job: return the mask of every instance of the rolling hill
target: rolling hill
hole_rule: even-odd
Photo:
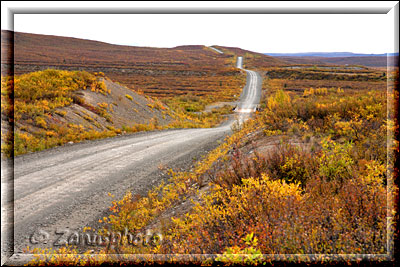
[[[312,64],[321,65],[325,64],[340,65],[360,65],[368,67],[385,67],[388,65],[388,61],[390,66],[395,64],[389,62],[397,61],[398,61],[398,56],[387,57],[383,56],[365,56],[343,57],[309,57],[311,56],[306,57],[292,56],[291,57],[285,56],[279,57],[279,58],[291,64]]]
[[[366,54],[346,52],[307,52],[303,53],[265,53],[265,55],[273,56],[290,64],[299,64],[324,65],[328,64],[341,65],[360,65],[368,67],[376,67],[397,66],[398,58],[398,53],[378,54]]]
[[[321,65],[325,64],[344,65],[362,65],[368,67],[376,67],[397,66],[398,59],[399,53],[369,54],[345,52],[307,52],[305,53],[264,53],[267,55],[273,56],[292,64],[312,64]]]
[[[234,68],[235,56],[232,52],[221,54],[208,47],[199,45],[181,46],[170,48],[158,48],[115,45],[102,42],[65,37],[5,31],[2,31],[2,61],[2,73],[6,73],[14,63],[15,75],[52,68],[67,70],[85,70],[91,72],[102,72],[112,80],[120,83],[131,89],[143,92],[152,96],[163,97],[190,93],[198,96],[214,94],[229,88],[239,88],[244,84],[245,76],[238,70]],[[268,65],[282,64],[280,60],[267,56],[246,51],[250,55],[262,57],[263,64]],[[14,41],[14,62],[10,53],[6,54],[9,49]],[[229,48],[230,51],[242,51],[239,49]]]
[[[258,53],[243,49],[235,47],[217,46],[213,46],[216,48],[224,52],[224,54],[242,56],[244,59],[244,67],[246,68],[255,69],[272,67],[279,66],[288,65],[288,63],[276,57],[269,56],[261,53]]]
[[[345,52],[306,52],[302,53],[263,53],[270,56],[279,57],[286,56],[291,57],[295,56],[300,57],[359,57],[380,56],[385,56],[383,57],[389,56],[393,56],[397,55],[398,57],[398,53],[391,53],[385,54],[387,53],[379,54],[372,54]]]
[[[95,76],[87,72],[75,71],[46,70],[14,76],[14,79],[7,77],[2,77],[2,93],[1,97],[2,123],[2,152],[11,153],[9,144],[6,135],[13,134],[10,127],[14,128],[14,145],[16,154],[40,150],[67,143],[112,136],[126,132],[133,132],[156,129],[166,127],[178,119],[175,113],[159,101],[150,97],[138,94],[127,88],[100,76]]]

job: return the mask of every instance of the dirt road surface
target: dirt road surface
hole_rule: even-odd
[[[159,167],[178,168],[188,168],[194,161],[217,146],[219,141],[231,132],[231,127],[235,119],[231,119],[219,127],[202,129],[178,129],[162,131],[146,132],[69,145],[20,156],[14,158],[13,179],[2,178],[2,183],[12,189],[6,198],[10,200],[6,203],[2,203],[2,255],[12,255],[7,264],[19,264],[28,260],[29,255],[24,254],[23,249],[28,246],[35,247],[52,248],[58,237],[54,232],[61,229],[80,230],[91,225],[104,215],[111,203],[110,193],[120,199],[129,189],[133,195],[143,194],[167,177]],[[242,121],[249,117],[248,109],[252,109],[259,102],[261,89],[261,79],[257,73],[246,70],[248,74],[247,83],[241,96],[240,107],[245,111],[236,110],[235,116],[237,121]],[[1,176],[12,173],[12,164]]]

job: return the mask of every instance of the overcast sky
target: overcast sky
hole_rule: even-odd
[[[296,52],[339,52],[380,53],[393,52],[394,34],[394,15],[390,14],[306,14],[227,14],[223,15],[205,14],[18,14],[14,15],[14,30],[20,32],[47,34],[80,38],[101,41],[108,43],[137,46],[170,47],[193,44],[232,46],[263,53]]]

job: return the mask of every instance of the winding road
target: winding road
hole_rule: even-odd
[[[12,251],[12,240],[14,244],[14,255],[11,259],[17,260],[25,246],[33,246],[31,238],[33,234],[43,230],[51,235],[49,240],[55,241],[55,230],[60,229],[80,229],[97,221],[109,207],[111,199],[108,195],[109,192],[115,195],[117,199],[122,197],[126,191],[131,190],[134,194],[144,194],[152,187],[165,178],[159,168],[163,166],[172,167],[186,167],[206,153],[218,145],[218,140],[222,140],[225,136],[231,133],[231,125],[237,120],[233,119],[218,127],[203,129],[178,129],[162,131],[146,132],[68,145],[39,152],[15,157],[14,162],[14,179],[7,184],[14,188],[13,201],[2,207],[3,215],[12,216],[7,222],[2,221],[2,247]],[[261,78],[258,73],[246,69],[247,75],[247,83],[243,90],[235,115],[240,122],[248,118],[259,102],[261,93]],[[52,247],[52,241],[47,243],[36,245],[44,247]],[[241,68],[243,58],[239,57],[237,66]],[[11,241],[4,240],[7,236]]]

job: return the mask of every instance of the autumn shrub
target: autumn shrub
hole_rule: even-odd
[[[318,147],[313,150],[304,149],[293,145],[282,143],[264,157],[257,155],[243,155],[239,149],[234,150],[225,167],[217,173],[211,185],[213,189],[197,203],[191,212],[179,218],[173,218],[171,223],[167,228],[166,241],[160,249],[161,253],[223,253],[221,259],[225,259],[227,264],[244,259],[236,254],[228,256],[227,252],[241,252],[240,241],[252,232],[259,242],[254,250],[266,254],[301,254],[324,253],[329,254],[352,253],[383,253],[386,249],[386,237],[385,160],[383,150],[372,151],[366,144],[373,145],[373,138],[385,138],[384,124],[383,94],[375,91],[366,96],[362,95],[351,96],[339,95],[332,91],[327,93],[323,92],[303,102],[279,92],[267,99],[266,109],[255,119],[264,130],[277,131],[291,135],[293,127],[297,127],[299,135],[311,134],[318,138]],[[347,122],[359,118],[354,114],[359,114],[363,125],[373,122],[372,132],[360,127],[347,131],[345,127]],[[372,100],[371,95],[379,96]],[[273,188],[277,190],[275,195]]]
[[[227,264],[238,262],[244,263],[249,259],[258,259],[258,254],[310,254],[383,253],[386,248],[386,220],[385,159],[381,150],[372,151],[368,145],[373,145],[373,138],[384,138],[383,105],[379,103],[384,95],[376,91],[370,94],[381,97],[372,100],[370,96],[337,94],[333,91],[324,92],[301,100],[280,90],[266,99],[265,109],[251,123],[251,131],[259,130],[279,133],[288,136],[268,153],[262,156],[256,153],[244,154],[240,148],[246,142],[245,138],[235,145],[229,157],[217,165],[215,176],[211,173],[210,190],[203,195],[190,212],[178,218],[173,218],[164,227],[164,242],[156,249],[157,253],[187,254],[192,253],[215,253],[221,255],[218,259]],[[155,206],[165,207],[161,203],[172,196],[177,202],[167,200],[168,206],[181,201],[176,192],[186,192],[185,184],[162,185],[158,190],[169,193],[151,201],[152,209],[146,202],[132,201],[117,207],[127,213],[135,211],[142,218],[154,218]],[[285,142],[293,135],[311,136],[317,140],[312,149]],[[243,242],[251,233],[257,244],[247,249]],[[372,131],[356,126],[346,126],[352,120],[367,126],[370,122]],[[110,225],[120,225],[121,219],[113,216]],[[244,251],[252,252],[247,257],[236,254]],[[141,228],[147,224],[141,221],[134,224]],[[245,127],[239,127],[238,132],[250,130]]]
[[[225,142],[216,148],[200,161],[196,163],[192,171],[188,172],[175,172],[170,169],[170,178],[168,183],[162,183],[151,190],[145,196],[139,197],[133,196],[128,192],[123,199],[114,201],[111,210],[113,214],[103,219],[103,222],[107,222],[114,230],[121,230],[125,227],[133,231],[137,231],[145,226],[152,220],[162,212],[171,207],[178,202],[196,193],[201,183],[203,183],[204,175],[211,169],[215,162],[225,156],[229,149],[237,143],[251,130],[253,125],[250,121],[242,131],[236,133],[231,136],[226,137]]]
[[[217,173],[215,176],[212,176],[213,182],[224,186],[231,187],[234,185],[241,185],[244,179],[260,175],[266,168],[266,162],[256,153],[251,157],[243,156],[242,152],[238,149],[234,149],[232,154],[228,161],[224,162],[224,166],[221,168],[225,171]]]
[[[197,95],[193,92],[188,93],[171,97],[166,97],[161,100],[169,107],[168,114],[176,120],[173,127],[181,128],[180,127],[186,128],[203,127],[201,128],[209,127],[213,127],[221,123],[225,119],[224,115],[232,113],[232,108],[228,105],[227,105],[214,109],[210,112],[204,112],[206,106],[213,103],[221,101],[234,101],[238,99],[242,87],[237,85],[237,83],[233,83],[232,85],[224,90],[220,88],[218,89],[203,95]],[[222,87],[224,82],[220,81],[220,87]],[[240,75],[241,80],[245,75]],[[181,123],[181,126],[177,125]]]
[[[99,80],[94,76],[87,72],[83,71],[67,71],[48,69],[48,70],[29,73],[14,77],[14,100],[16,115],[17,118],[25,114],[29,116],[37,114],[39,115],[59,107],[70,105],[74,101],[79,104],[81,101],[73,92],[81,89],[92,88],[96,91],[102,92],[106,90],[104,82]]]
[[[328,93],[328,89],[326,88],[317,88],[315,89],[311,87],[312,88],[306,89],[304,90],[303,95],[303,96],[308,97],[306,96],[321,95],[327,95]],[[340,92],[339,88],[337,92],[340,93],[341,91]]]
[[[204,110],[205,106],[210,103],[211,103],[211,98],[206,96],[202,97],[194,95],[189,93],[189,94],[177,96],[172,97],[163,99],[164,102],[171,108],[176,111],[187,112],[198,112]]]
[[[264,254],[314,254],[323,253],[327,254],[354,253],[383,253],[386,248],[386,192],[383,182],[384,165],[373,162],[369,162],[365,168],[369,170],[355,174],[349,179],[342,181],[319,176],[318,172],[306,181],[302,188],[299,182],[293,182],[288,183],[283,179],[274,179],[263,173],[259,177],[242,179],[240,184],[230,185],[215,183],[210,192],[199,201],[190,213],[180,218],[173,218],[162,249],[163,253],[225,253],[241,243],[242,239],[252,232],[259,241],[258,245],[254,248]],[[323,153],[319,158],[324,158]]]
[[[286,181],[288,183],[299,183],[303,187],[305,186],[308,180],[315,176],[318,170],[318,165],[316,161],[316,153],[308,151],[306,149],[290,144],[281,142],[275,146],[269,154],[265,156],[265,172],[274,179],[278,179]]]
[[[115,136],[116,134],[121,133],[119,129],[108,130],[104,131],[98,131],[86,129],[81,125],[71,124],[67,127],[59,126],[54,126],[52,130],[44,131],[46,130],[39,131],[34,134],[20,131],[19,130],[15,131],[14,136],[14,151],[10,151],[15,155],[26,154],[24,153],[39,151],[53,147],[62,145],[72,141],[73,142],[79,142],[85,140],[92,140],[102,138]]]
[[[265,109],[257,119],[264,125],[264,130],[265,134],[270,135],[286,133],[302,136],[309,133],[318,136],[322,136],[331,135],[333,139],[343,139],[353,143],[353,152],[359,159],[367,157],[369,159],[385,161],[386,141],[386,130],[390,121],[386,119],[386,96],[385,92],[377,91],[371,91],[365,94],[360,92],[352,94],[341,94],[339,95],[335,92],[328,92],[328,94],[305,98],[298,96],[290,97],[288,93],[278,90],[266,100],[267,104]],[[278,99],[292,99],[285,101],[289,104],[278,104]],[[282,103],[286,102],[281,100]]]
[[[246,237],[250,233],[254,232],[256,237],[264,242],[270,238],[258,235],[261,232],[255,228],[259,227],[267,227],[271,221],[264,216],[277,214],[275,209],[279,206],[283,211],[286,203],[292,203],[301,201],[301,190],[297,184],[290,185],[280,181],[274,181],[264,174],[261,177],[242,179],[243,185],[235,185],[230,189],[217,185],[212,188],[209,194],[203,197],[203,202],[196,204],[191,213],[181,218],[174,218],[169,232],[163,245],[164,252],[181,253],[181,254],[190,253],[222,253],[226,247],[230,247],[240,243],[240,240]],[[270,213],[275,210],[275,213]]]
[[[85,90],[89,89],[94,92],[106,95],[111,92],[106,88],[103,78],[97,78],[93,75],[84,71],[68,71],[49,69],[42,71],[34,72],[15,76],[13,81],[10,77],[2,77],[2,111],[3,115],[11,116],[10,111],[13,106],[14,116],[16,125],[22,125],[20,130],[18,126],[15,131],[14,141],[16,144],[14,154],[17,155],[29,152],[37,151],[66,143],[70,141],[77,141],[95,138],[101,136],[108,136],[112,133],[99,132],[95,132],[89,129],[86,132],[80,129],[73,127],[67,130],[63,130],[59,131],[59,127],[52,123],[52,119],[54,114],[64,117],[67,113],[66,111],[59,109],[75,103],[93,112],[99,113],[104,115],[109,122],[112,118],[102,109],[98,109],[88,103],[80,96],[76,92],[79,90]],[[10,147],[9,143],[13,140],[3,140],[2,147]],[[14,99],[14,105],[10,105],[10,96],[12,95]],[[88,115],[84,118],[93,122]],[[9,150],[8,156],[12,155],[12,151]],[[4,104],[8,103],[7,108]],[[27,129],[30,129],[28,134]]]
[[[386,94],[378,90],[366,92],[321,89],[312,93],[289,93],[277,87],[265,97],[264,109],[253,118],[235,128],[235,133],[217,148],[200,161],[188,172],[170,172],[170,180],[155,187],[144,196],[134,196],[128,192],[122,199],[113,201],[110,210],[112,214],[100,220],[114,230],[122,230],[126,227],[132,232],[136,233],[161,220],[161,228],[163,232],[163,242],[155,247],[136,247],[126,246],[118,247],[118,253],[165,254],[173,258],[181,254],[217,254],[218,264],[259,264],[280,254],[291,260],[291,255],[327,254],[338,255],[387,254],[387,185],[386,131],[394,122],[386,117]],[[278,135],[286,137],[279,144],[262,156],[256,152],[245,153],[244,146],[248,145],[256,132],[268,135]],[[192,127],[212,122],[206,117],[201,117],[183,109],[174,116],[175,121],[167,127]],[[189,200],[192,208],[183,214],[166,219],[162,218],[163,213],[179,208],[181,204]],[[310,147],[294,145],[294,139],[312,143]],[[312,73],[313,77],[327,77],[331,74]],[[199,107],[198,102],[191,107]]]
[[[258,240],[252,232],[245,237],[240,240],[243,241],[239,244],[231,247],[226,248],[222,255],[220,255],[214,260],[217,262],[221,262],[227,265],[237,264],[246,265],[257,265],[263,263],[263,255],[259,249],[257,249],[258,244]]]
[[[241,153],[239,149],[236,150],[222,168],[224,171],[216,174],[212,182],[228,187],[232,187],[234,185],[241,185],[243,179],[254,177],[260,177],[262,173],[266,173],[273,179],[283,180],[288,183],[300,183],[301,187],[305,185],[307,180],[318,172],[317,162],[315,160],[315,155],[301,148],[290,144],[281,143],[276,146],[266,155],[260,155],[256,152],[248,156]]]
[[[1,109],[2,117],[8,119],[10,123],[11,122],[13,122],[9,120],[12,120],[14,111],[13,99],[14,97],[13,89],[14,85],[14,80],[12,76],[1,76]]]
[[[62,116],[60,117],[64,117],[67,113],[67,111],[60,110],[56,110],[55,113],[56,114]]]
[[[374,254],[383,253],[386,249],[386,213],[387,209],[386,200],[386,191],[382,179],[384,170],[383,166],[371,161],[373,171],[369,173],[359,174],[343,182],[336,180],[332,180],[328,181],[322,178],[313,179],[308,183],[306,191],[307,200],[303,208],[308,209],[308,215],[315,220],[314,222],[308,221],[308,227],[318,229],[318,235],[314,236],[315,241],[312,240],[312,236],[308,236],[306,240],[315,247],[313,253],[354,253],[365,254],[369,253]]]
[[[47,128],[47,124],[44,118],[45,117],[39,116],[38,115],[35,119],[35,123],[39,126],[45,129]]]
[[[352,147],[351,143],[345,142],[347,143],[342,144],[334,142],[328,138],[321,141],[322,148],[322,152],[319,158],[319,173],[321,177],[328,181],[333,180],[337,180],[341,182],[344,180],[349,179],[353,176],[354,162],[351,156],[351,151]]]
[[[80,253],[78,249],[74,246],[68,246],[55,249],[28,248],[24,252],[28,254],[32,254],[33,258],[29,263],[30,266],[95,266],[117,261],[116,257],[112,255],[100,254],[93,254],[90,250],[83,253]]]
[[[319,68],[313,69],[308,68],[300,69],[293,69],[275,68],[268,71],[268,77],[274,79],[297,80],[312,80],[343,81],[370,81],[368,82],[384,81],[385,77],[382,76],[380,72],[368,71],[363,70],[357,71],[345,70],[349,73],[354,75],[339,73],[334,70],[324,70]]]

